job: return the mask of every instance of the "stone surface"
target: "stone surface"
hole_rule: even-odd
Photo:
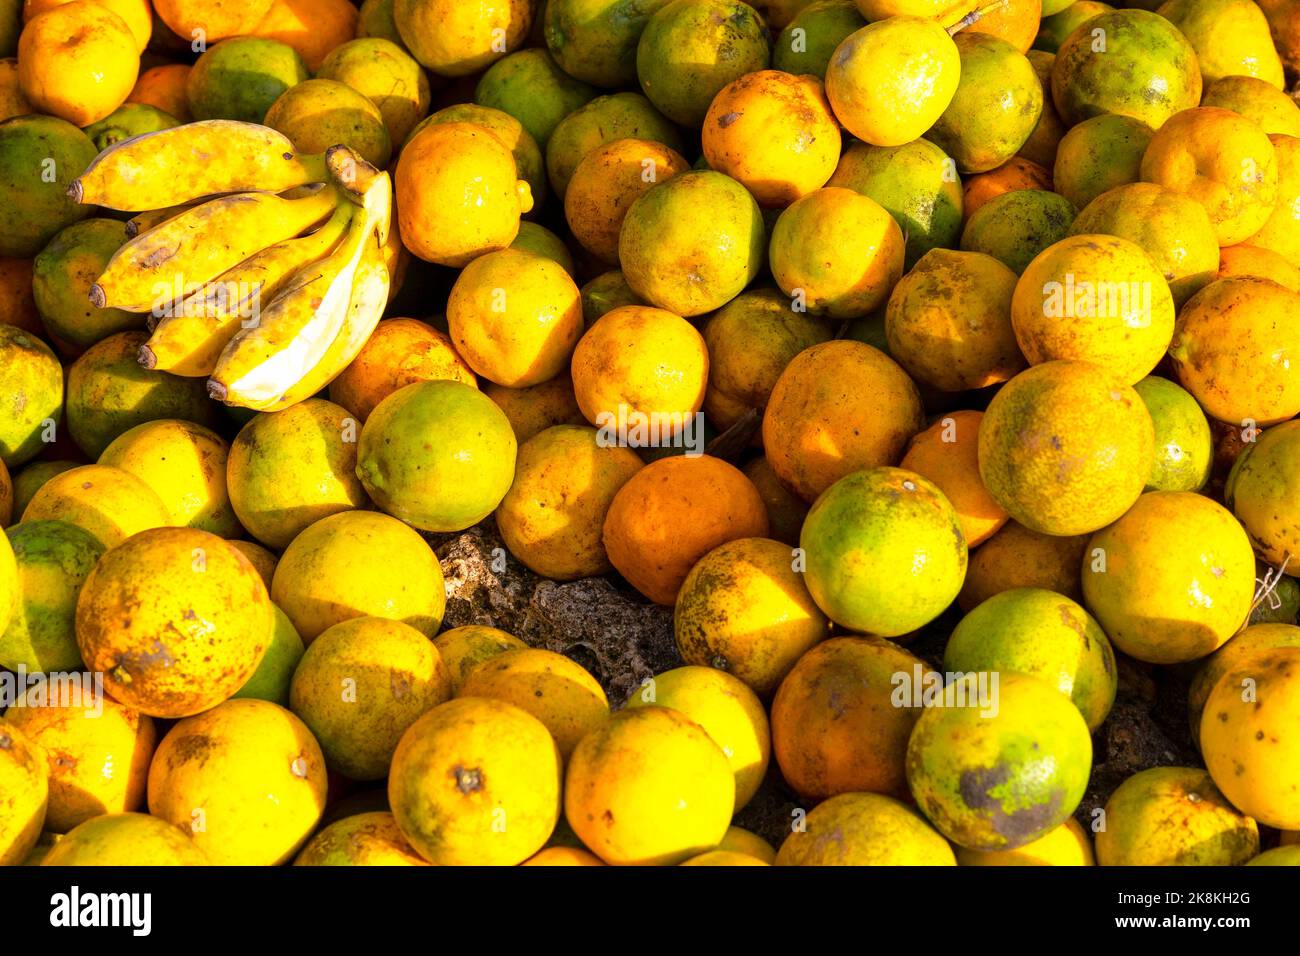
[[[459,534],[433,539],[447,584],[448,597],[444,628],[481,623],[501,628],[531,645],[567,655],[590,671],[603,686],[613,707],[618,708],[643,680],[682,664],[673,636],[672,608],[653,605],[623,582],[594,577],[571,582],[553,582],[533,574],[507,552],[493,524],[488,522]]]

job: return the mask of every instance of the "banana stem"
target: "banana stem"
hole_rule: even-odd
[[[950,36],[977,22],[984,17],[1006,6],[1010,0],[995,0],[993,2],[972,10],[966,14],[959,20],[944,28]]]

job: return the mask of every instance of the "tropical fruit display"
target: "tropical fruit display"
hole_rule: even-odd
[[[0,866],[1011,866],[1300,865],[1300,2],[1289,0],[606,0],[33,0],[0,4]]]

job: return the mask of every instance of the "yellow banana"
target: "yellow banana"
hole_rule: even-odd
[[[326,181],[324,158],[320,155],[298,155],[289,138],[265,126],[228,120],[206,120],[141,135],[117,143],[102,152],[70,186],[67,194],[77,203],[133,212],[166,208],[209,196],[257,190],[277,192],[305,183]]]
[[[147,343],[140,349],[138,360],[143,367],[190,377],[204,377],[212,374],[222,350],[250,318],[261,313],[261,303],[270,303],[284,288],[292,275],[328,255],[343,235],[351,218],[353,207],[345,202],[339,204],[329,220],[310,235],[277,243],[255,254],[188,296],[158,323]]]
[[[390,281],[381,246],[369,243],[356,273],[346,318],[342,327],[320,361],[303,377],[276,400],[258,407],[258,411],[278,411],[310,398],[330,384],[357,356],[381,319],[387,303]]]
[[[360,205],[382,201],[374,188],[375,183],[384,172],[366,160],[352,148],[344,145],[336,145],[327,149],[324,155],[326,168],[334,182],[345,196]],[[389,222],[386,217],[378,225],[378,239],[380,246],[386,245],[388,238]]]
[[[192,208],[196,203],[183,203],[183,204],[142,212],[133,217],[126,222],[125,230],[128,238],[134,238],[152,229],[170,219]]]
[[[90,292],[90,302],[98,308],[112,307],[135,312],[154,311],[172,303],[268,246],[299,235],[331,214],[340,199],[337,188],[323,185],[302,199],[287,199],[272,193],[242,193],[210,200],[168,220],[125,244],[114,254]]]
[[[357,269],[368,246],[377,246],[375,234],[378,224],[390,217],[391,182],[385,173],[368,190],[366,208],[354,208],[348,230],[342,242],[324,259],[298,272],[284,292],[264,309],[256,325],[240,330],[223,351],[209,380],[209,393],[216,400],[257,409],[276,400],[301,379],[323,358],[345,321]]]

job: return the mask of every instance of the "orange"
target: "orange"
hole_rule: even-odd
[[[636,588],[656,603],[672,605],[692,565],[713,548],[738,538],[767,536],[768,528],[766,510],[755,486],[737,469],[723,460],[706,455],[691,457],[682,455],[662,458],[641,469],[622,485],[609,507],[602,536],[610,563]]]
[[[1007,192],[1023,189],[1051,190],[1052,178],[1050,171],[1038,164],[1020,156],[1014,156],[996,169],[967,178],[963,187],[963,215],[968,219],[983,205],[997,196]]]
[[[392,143],[381,113],[372,101],[343,82],[327,79],[308,79],[289,88],[275,100],[265,114],[262,124],[287,135],[299,153],[308,154],[322,153],[333,145],[340,144],[351,147],[366,161],[379,168],[386,167],[392,154]]]
[[[158,16],[173,33],[187,42],[203,39],[208,45],[228,37],[251,34],[270,9],[275,0],[240,0],[234,4],[226,0],[153,0],[153,6]]]
[[[579,290],[563,267],[550,259],[528,252],[509,249],[487,253],[465,266],[453,287],[447,305],[448,330],[459,354],[480,375],[504,387],[527,387],[545,382],[563,371],[584,328]]]
[[[485,128],[465,123],[431,124],[420,131],[403,147],[396,169],[395,184],[398,218],[403,243],[415,256],[437,264],[462,267],[481,254],[510,246],[518,232],[520,215],[533,207],[529,184],[519,179],[511,149]]]
[[[977,411],[961,410],[942,416],[927,429],[914,437],[900,464],[901,468],[915,472],[935,483],[954,507],[968,547],[974,548],[994,535],[1008,520],[1008,514],[992,497],[982,483],[978,466],[978,432],[983,413]]]
[[[394,22],[403,42],[410,52],[424,67],[441,76],[459,77],[477,73],[521,44],[526,38],[532,20],[533,0],[503,0],[491,3],[460,0],[395,0],[393,7]]]
[[[1268,136],[1253,122],[1232,111],[1216,107],[1198,107],[1175,114],[1154,134],[1141,163],[1141,177],[1189,196],[1204,206],[1214,225],[1221,247],[1244,241],[1265,226],[1278,199],[1279,179],[1276,155]]]
[[[57,116],[83,128],[106,117],[124,103],[136,83],[139,67],[138,43],[125,22],[115,12],[92,0],[73,0],[33,17],[24,28],[19,41],[19,80],[23,94],[39,111]]]
[[[838,318],[861,317],[884,303],[903,273],[905,245],[903,234],[894,218],[875,200],[843,187],[825,187],[803,196],[783,211],[771,231],[769,256],[772,273],[781,289],[805,310]]]
[[[483,391],[505,414],[520,445],[547,428],[563,424],[582,424],[585,420],[577,402],[571,377],[566,373],[539,385],[518,389],[506,388],[489,382],[484,384]]]
[[[1300,311],[1300,296],[1269,279],[1243,275],[1210,283],[1183,306],[1169,352],[1177,378],[1211,416],[1234,425],[1268,425],[1300,415],[1300,367],[1291,356],[1300,354],[1300,329],[1295,320]]]
[[[1300,292],[1300,269],[1281,254],[1271,249],[1245,244],[1239,244],[1221,249],[1219,255],[1219,266],[1216,278],[1222,279],[1237,276],[1252,276],[1270,279],[1294,292]]]
[[[1201,105],[1221,107],[1232,110],[1254,121],[1268,134],[1285,134],[1291,136],[1300,136],[1300,107],[1292,97],[1277,86],[1255,76],[1232,75],[1221,77],[1206,87]]]
[[[841,139],[837,123],[826,100],[820,81],[813,76],[795,76],[776,70],[765,70],[744,75],[723,88],[714,98],[705,117],[702,133],[703,154],[710,167],[743,183],[764,207],[782,207],[824,185],[835,170],[840,157]]]
[[[1059,142],[1051,176],[1052,187],[1081,211],[1094,199],[1114,187],[1139,181],[1141,177],[1141,160],[1155,132],[1141,120],[1119,114],[1106,114],[1085,120],[1068,130]]]
[[[1100,233],[1130,241],[1140,247],[1168,282],[1175,305],[1180,305],[1213,278],[1219,250],[1214,227],[1204,209],[1192,198],[1152,183],[1133,182],[1110,189],[1094,199],[1076,217],[1069,231],[1072,236]],[[1090,263],[1091,279],[1103,279],[1102,274]],[[1107,274],[1104,279],[1118,281],[1120,276]]]
[[[602,541],[603,522],[617,490],[644,464],[632,449],[602,443],[598,431],[586,426],[554,426],[534,435],[519,449],[514,482],[496,510],[496,524],[509,551],[536,573],[552,580],[572,580],[600,575],[610,570]]]
[[[477,388],[477,380],[473,371],[459,354],[448,336],[425,323],[411,318],[391,318],[379,323],[357,357],[329,386],[329,398],[353,414],[359,422],[364,422],[380,401],[399,389],[414,382],[438,379],[452,379]]]
[[[188,64],[167,64],[150,68],[140,73],[135,86],[127,98],[127,102],[139,103],[153,106],[172,116],[183,123],[191,121],[186,86],[187,79],[191,68]]]
[[[1034,366],[1009,381],[989,404],[979,430],[979,463],[981,476],[992,497],[1018,521],[1043,534],[1074,535],[1097,530],[1122,516],[1140,495],[1154,462],[1154,427],[1139,394],[1111,372],[1090,362],[1057,360]]]
[[[779,479],[809,503],[838,479],[858,470],[897,463],[909,439],[923,427],[923,409],[919,392],[902,368],[880,350],[859,341],[837,340],[807,348],[792,360],[775,384],[765,412],[762,433],[768,460]]]
[[[1000,6],[967,0],[957,5],[956,12],[963,11],[967,8],[978,9],[992,7],[971,25],[963,29],[964,33],[981,33],[998,37],[1008,42],[1022,53],[1027,53],[1038,34],[1043,8],[1042,0],[1008,0]],[[942,18],[946,24],[957,18],[949,15]]]
[[[915,380],[944,391],[961,391],[981,388],[1008,380],[1026,365],[1012,327],[1012,295],[1017,286],[1017,276],[1005,264],[984,253],[931,249],[894,288],[885,311],[885,329],[890,354]]]
[[[765,406],[776,380],[792,358],[806,347],[829,340],[834,332],[824,320],[791,310],[789,301],[776,289],[764,289],[742,293],[708,319],[703,331],[710,359],[709,382],[704,408],[711,422],[720,430],[727,430],[749,411],[759,412]]]
[[[301,55],[309,70],[316,74],[327,55],[337,47],[354,38],[358,16],[356,7],[347,0],[274,0],[265,15],[249,33],[256,36],[278,40],[292,47]]]
[[[823,641],[803,655],[781,684],[772,705],[773,749],[784,779],[801,795],[816,801],[849,792],[874,792],[898,797],[907,795],[905,761],[908,739],[922,709],[908,694],[903,705],[897,704],[897,674],[919,682],[930,667],[892,642],[877,638],[841,637]]]
[[[957,600],[962,610],[969,611],[994,595],[1013,588],[1030,587],[1053,591],[1077,601],[1082,599],[1080,576],[1080,568],[1089,539],[1089,535],[1065,536],[1046,535],[1031,530],[1011,519],[982,546],[971,553],[967,576]]]
[[[1284,256],[1293,263],[1300,263],[1300,137],[1284,135],[1274,135],[1269,138],[1273,145],[1279,172],[1279,190],[1276,205],[1261,229],[1245,241],[1252,245],[1269,249]]]
[[[127,26],[136,42],[137,52],[143,53],[151,37],[153,25],[152,11],[149,0],[94,0],[100,5],[117,14]],[[23,7],[23,22],[29,21],[39,14],[69,1],[70,0],[25,0]]]
[[[1193,492],[1156,492],[1145,493],[1122,518],[1093,536],[1083,565],[1082,584],[1085,602],[1118,650],[1139,660],[1159,664],[1179,663],[1204,657],[1223,645],[1247,622],[1255,591],[1255,563],[1249,537],[1230,511],[1209,498]]]
[[[1019,346],[1032,366],[1057,359],[1088,361],[1104,367],[1128,386],[1148,375],[1162,358],[1174,331],[1175,309],[1167,281],[1141,247],[1126,239],[1105,235],[1073,235],[1050,246],[1031,261],[1017,282],[1011,308],[1011,320]]]
[[[764,537],[732,540],[708,552],[692,568],[680,590],[672,617],[677,647],[686,663],[724,670],[767,699],[804,653],[828,635],[828,621],[811,597],[796,564],[791,546]]]
[[[715,847],[724,838],[734,811],[736,780],[724,752],[700,725],[672,708],[657,706],[626,708],[584,737],[571,756],[564,783],[564,815],[579,839],[607,863],[614,865],[673,865]]]
[[[660,423],[660,434],[675,437],[694,425],[692,416],[702,408],[709,372],[708,352],[703,337],[689,322],[674,313],[651,306],[622,306],[607,313],[590,327],[574,349],[571,366],[574,392],[581,411],[591,424],[602,427],[624,416],[649,416],[648,424]]]
[[[619,139],[599,146],[587,153],[574,171],[564,194],[565,216],[574,237],[587,250],[604,262],[617,265],[619,259],[619,234],[628,210],[637,198],[656,184],[689,169],[689,164],[678,152],[663,144],[641,139]]]

